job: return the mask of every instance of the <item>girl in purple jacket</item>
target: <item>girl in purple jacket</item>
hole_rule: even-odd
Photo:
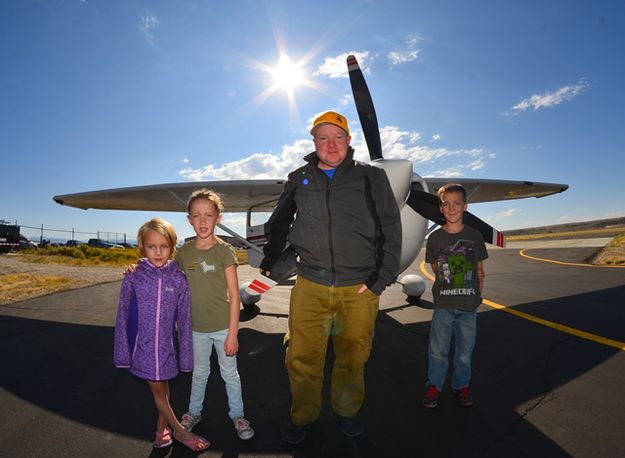
[[[114,353],[114,365],[119,368],[128,368],[132,374],[147,381],[159,413],[156,436],[153,446],[157,448],[168,447],[172,442],[172,431],[175,438],[194,451],[203,451],[211,445],[206,439],[186,431],[178,421],[170,405],[168,380],[178,375],[178,369],[189,373],[193,368],[193,359],[191,329],[191,310],[188,284],[175,261],[171,260],[174,255],[177,237],[174,227],[168,222],[160,218],[155,218],[142,225],[138,232],[137,238],[139,251],[143,257],[134,272],[126,275],[122,284],[115,330]]]

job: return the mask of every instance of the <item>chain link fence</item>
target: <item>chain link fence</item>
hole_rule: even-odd
[[[46,227],[43,223],[39,226],[32,226],[19,223],[17,220],[13,221],[0,220],[1,224],[15,225],[20,227],[20,234],[32,241],[41,244],[52,243],[65,244],[70,240],[75,240],[79,242],[86,243],[90,238],[95,238],[118,244],[129,243],[127,239],[127,234],[122,232],[102,231],[91,232],[76,230],[75,228],[67,229],[61,229]]]

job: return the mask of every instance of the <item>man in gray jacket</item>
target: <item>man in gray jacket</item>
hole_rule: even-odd
[[[338,418],[342,432],[352,438],[365,432],[357,415],[364,401],[364,365],[369,357],[380,295],[385,288],[394,281],[398,272],[401,247],[401,225],[398,208],[384,170],[354,160],[347,119],[341,115],[330,111],[316,117],[311,130],[316,151],[305,157],[307,164],[289,174],[283,193],[266,226],[268,240],[260,268],[267,276],[288,241],[298,255],[296,283],[291,292],[288,343],[286,361],[292,395],[291,422],[282,439],[296,445],[305,439],[308,426],[319,418],[325,361],[328,338],[332,338],[335,358],[331,382],[331,409]]]

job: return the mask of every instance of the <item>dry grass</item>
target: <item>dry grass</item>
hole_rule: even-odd
[[[98,258],[91,258],[83,259],[64,256],[52,255],[24,254],[21,258],[22,261],[38,264],[59,264],[73,266],[92,266],[115,267],[122,267],[134,263],[126,259],[108,260],[105,261]]]
[[[536,234],[532,234],[514,235],[506,236],[506,241],[519,241],[532,240],[551,239],[574,238],[578,238],[602,236],[606,237],[609,236],[614,236],[622,234],[625,230],[623,227],[616,227],[612,228],[590,229],[571,231],[555,232],[551,232]]]
[[[81,257],[82,251],[76,249],[49,253],[42,250],[30,250],[24,254],[2,256],[0,267],[0,305],[3,305],[65,290],[79,288],[96,284],[120,279],[123,268],[138,261],[138,253],[133,250],[121,250],[102,250],[101,252],[87,251],[88,257]],[[239,265],[247,264],[247,250],[237,249],[236,254]]]
[[[72,278],[50,275],[36,275],[25,273],[0,275],[0,305],[6,304],[41,295],[48,294],[71,288],[75,282]]]
[[[137,262],[140,257],[139,253],[137,249],[107,249],[91,247],[86,245],[82,245],[78,247],[54,247],[50,246],[42,248],[24,250],[22,260],[33,263],[42,264],[48,264],[50,263],[74,266],[99,266],[120,267]]]
[[[238,260],[239,265],[247,264],[248,263],[248,259],[247,250],[245,249],[237,249],[236,252],[237,262]]]
[[[607,245],[596,254],[590,261],[591,264],[604,265],[625,265],[625,234],[616,237]]]

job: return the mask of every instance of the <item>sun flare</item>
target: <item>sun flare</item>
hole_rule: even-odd
[[[282,89],[291,94],[293,90],[296,86],[303,84],[304,79],[301,66],[296,63],[293,63],[287,55],[283,54],[280,58],[280,60],[277,66],[271,69],[271,73],[274,81],[274,89]]]

